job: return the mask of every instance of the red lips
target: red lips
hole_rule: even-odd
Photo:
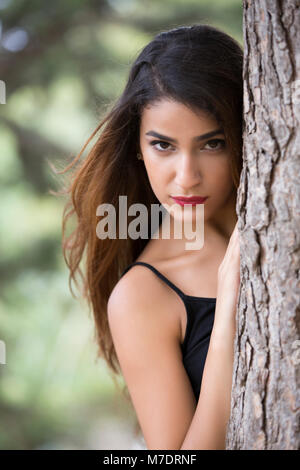
[[[189,197],[173,197],[171,196],[174,201],[181,205],[190,204],[195,205],[204,203],[207,198],[208,197],[199,197],[195,196]]]

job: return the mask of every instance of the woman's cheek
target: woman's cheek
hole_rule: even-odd
[[[149,181],[152,189],[157,198],[160,200],[164,197],[164,192],[166,185],[164,180],[164,176],[160,168],[159,170],[158,166],[153,163],[149,164],[149,163],[145,161],[146,170],[147,172]]]
[[[231,190],[233,183],[233,181],[230,166],[228,161],[227,160],[223,162],[222,166],[220,163],[213,168],[215,169],[211,169],[211,175],[214,175],[214,184],[213,184],[218,190],[218,192],[223,192],[223,193]]]

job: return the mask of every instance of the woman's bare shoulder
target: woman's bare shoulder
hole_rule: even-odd
[[[158,317],[159,320],[165,319],[168,324],[168,327],[173,329],[175,335],[180,341],[181,335],[181,319],[180,308],[183,308],[180,301],[178,305],[178,299],[174,299],[174,292],[163,282],[148,268],[142,265],[134,265],[120,278],[110,295],[108,303],[108,312],[127,312],[124,314],[134,315],[138,312],[145,312],[146,319],[148,315]],[[138,258],[140,262],[145,258]],[[147,263],[151,264],[148,259]]]
[[[155,294],[155,298],[162,302],[170,296],[170,292],[168,292],[160,279],[153,272],[150,268],[142,265],[134,265],[121,277],[115,286],[111,294],[115,298],[119,301],[126,300],[141,300],[145,302],[152,297],[152,301],[154,292]],[[159,266],[160,262],[160,250],[158,250],[158,243],[153,243],[157,240],[150,240],[144,249],[136,259],[135,262],[143,262],[152,266]]]
[[[149,289],[151,287],[157,288],[156,284],[153,280],[150,274],[146,268],[140,265],[136,265],[131,267],[119,280],[114,287],[111,293],[109,300],[112,301],[112,299],[120,302],[137,301],[143,299],[147,301]]]
[[[120,302],[128,302],[130,301],[141,302],[145,304],[156,299],[158,303],[163,303],[164,301],[168,301],[168,293],[160,280],[149,268],[142,265],[134,265],[121,277],[113,289],[110,296],[110,300],[114,299]],[[143,261],[151,265],[149,261]],[[142,262],[142,259],[137,260]]]

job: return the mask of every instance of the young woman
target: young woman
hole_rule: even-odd
[[[242,164],[243,52],[239,44],[225,33],[209,25],[182,26],[159,34],[142,50],[133,64],[123,93],[89,139],[78,156],[64,171],[76,163],[93,136],[106,124],[87,157],[74,172],[68,190],[71,196],[65,210],[63,227],[65,259],[70,269],[70,278],[77,282],[76,273],[80,274],[84,282],[84,293],[93,310],[100,356],[104,358],[112,371],[123,374],[148,449],[225,449],[226,427],[230,413],[236,307],[239,288],[239,241],[237,227],[236,198]],[[118,238],[120,206],[119,195],[127,195],[127,205],[142,203],[148,210],[150,227],[151,205],[157,203],[167,208],[170,224],[170,235],[167,239],[162,232],[163,220],[158,227],[155,237],[141,238]],[[184,202],[173,197],[188,198],[207,198],[196,202],[204,204],[204,243],[201,249],[187,251],[185,234],[177,239],[174,232],[175,218],[171,206],[181,215]],[[116,238],[102,238],[97,235],[97,207],[103,203],[110,203],[116,208]],[[77,223],[74,231],[69,237],[65,236],[66,221],[74,214]],[[194,204],[189,221],[196,222],[196,208]],[[78,267],[85,253],[84,272]]]

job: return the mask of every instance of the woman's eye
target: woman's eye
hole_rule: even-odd
[[[168,146],[170,146],[170,144],[164,141],[160,141],[156,140],[151,142],[150,141],[150,146],[151,145],[159,151],[162,152],[168,150],[169,150]],[[163,148],[156,147],[156,145],[167,146],[167,149],[166,147],[161,147]]]
[[[211,151],[217,151],[223,149],[225,146],[225,140],[223,139],[212,139],[206,143],[204,149],[208,144],[211,148],[207,150]],[[151,142],[150,141],[150,145],[160,152],[162,152],[170,150],[170,145],[169,143],[164,141],[155,140]],[[160,148],[156,146],[158,146],[159,144]]]
[[[225,147],[225,140],[223,139],[213,139],[213,140],[208,141],[206,145],[210,145],[210,147],[212,143],[213,144],[211,149],[210,149],[211,151],[218,150],[219,150]],[[219,146],[214,145],[216,144],[219,144]]]

